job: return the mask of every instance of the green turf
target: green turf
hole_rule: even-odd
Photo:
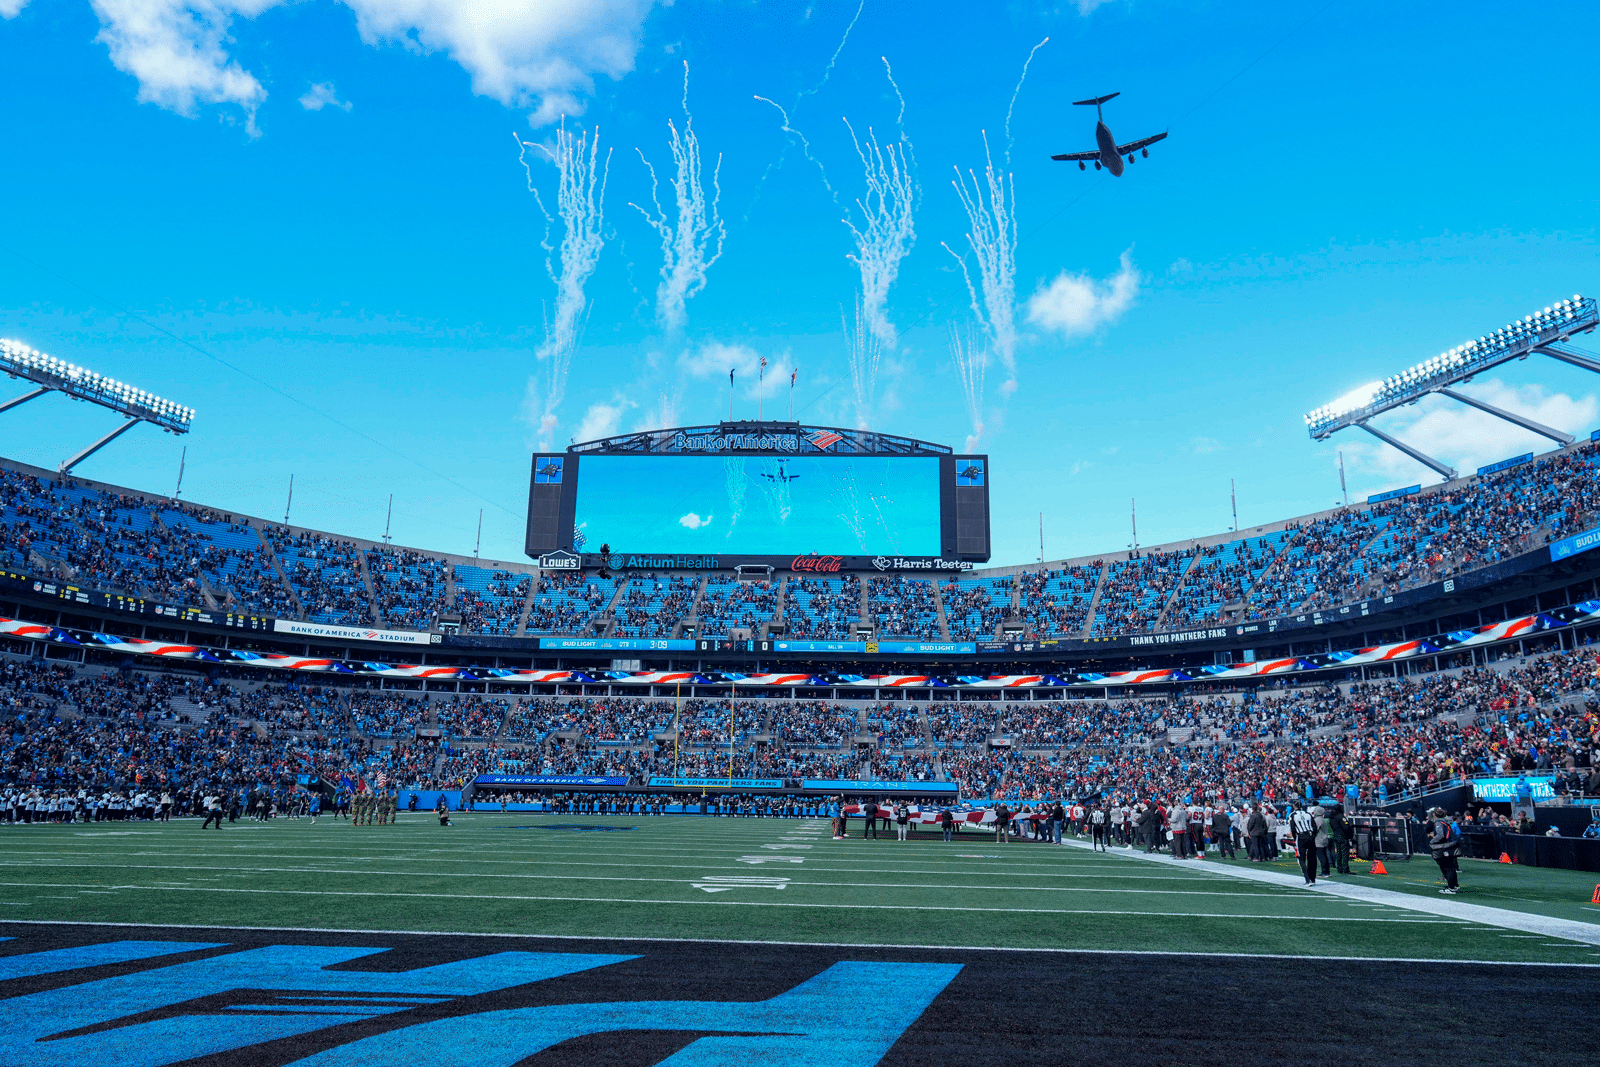
[[[356,827],[327,819],[239,823],[203,832],[196,823],[0,827],[0,919],[689,938],[949,946],[1268,953],[1596,963],[1596,947],[1232,878],[1216,871],[1216,859],[1177,869],[1124,856],[966,835],[946,846],[931,834],[914,841],[833,841],[822,820],[559,816],[510,813],[463,815],[448,829],[424,814],[404,815],[395,827]],[[1462,900],[1590,922],[1600,921],[1583,874],[1468,863]],[[1351,881],[1431,894],[1436,888],[1432,864],[1418,859],[1385,878],[1357,874]],[[519,829],[560,823],[635,828],[622,833]],[[781,889],[728,880],[786,879]]]

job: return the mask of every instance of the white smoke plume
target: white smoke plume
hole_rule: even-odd
[[[964,331],[952,323],[949,328],[949,347],[962,385],[964,401],[973,430],[966,439],[964,451],[974,452],[984,432],[983,403],[985,379],[988,362],[987,347],[973,336],[970,328]]]
[[[1004,128],[1006,143],[1006,167],[1010,167],[1011,154],[1013,143],[1011,133],[1011,122],[1016,102],[1027,76],[1029,67],[1035,54],[1050,40],[1046,37],[1033,47],[1024,63],[1019,79],[1016,85],[1007,110]]]
[[[881,349],[893,350],[898,343],[897,332],[886,311],[888,293],[897,277],[900,263],[909,252],[915,240],[913,217],[917,190],[902,143],[880,148],[871,129],[864,144],[845,120],[865,173],[866,194],[854,202],[863,219],[859,228],[848,213],[843,220],[855,239],[857,251],[847,256],[857,265],[861,278],[861,310]]]
[[[1015,320],[1015,269],[1016,229],[1014,188],[1011,175],[994,170],[986,135],[984,139],[986,166],[982,179],[969,170],[964,177],[958,167],[953,184],[970,222],[966,237],[978,268],[978,284],[974,284],[964,256],[943,245],[958,262],[969,293],[972,311],[988,335],[990,347],[999,357],[1007,376],[1000,390],[1007,397],[1017,389],[1015,352],[1017,339]]]
[[[553,149],[517,138],[520,160],[528,174],[528,186],[546,219],[547,229],[541,244],[546,253],[546,269],[556,286],[555,312],[545,322],[545,340],[536,351],[537,360],[548,363],[548,376],[543,389],[540,424],[541,448],[547,448],[557,422],[557,411],[565,394],[570,363],[581,340],[589,306],[583,290],[598,261],[603,245],[603,203],[611,153],[609,148],[604,162],[598,159],[599,134],[573,134],[563,123],[556,132]],[[557,210],[564,228],[559,250],[550,242],[549,226],[553,221],[536,187],[526,152],[533,147],[545,153],[558,169]]]
[[[673,187],[677,223],[670,221],[659,203],[656,171],[640,150],[639,155],[650,174],[654,215],[630,201],[661,238],[663,254],[662,280],[657,290],[657,319],[669,337],[678,333],[686,323],[686,302],[705,288],[707,271],[721,255],[726,232],[718,213],[721,154],[717,158],[712,177],[712,195],[708,203],[703,184],[700,148],[687,103],[689,68],[685,61],[683,107],[686,124],[681,134],[669,119],[669,143],[675,165]]]
[[[866,318],[863,300],[859,292],[856,297],[854,324],[842,313],[851,378],[856,400],[856,429],[869,429],[875,399],[877,374],[882,351],[877,335]]]

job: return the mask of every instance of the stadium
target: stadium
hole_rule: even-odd
[[[796,1065],[1232,1064],[1262,1056],[1352,1063],[1589,1064],[1600,964],[1600,304],[1593,296],[1585,143],[1514,194],[1431,155],[1545,91],[1504,70],[1459,79],[1462,50],[1513,44],[1526,16],[1462,10],[1464,47],[1398,13],[1382,37],[1335,5],[1208,14],[1088,2],[991,21],[954,6],[907,23],[884,5],[751,10],[680,4],[429,5],[92,5],[84,23],[0,3],[0,30],[38,46],[1,73],[38,111],[11,119],[7,189],[62,232],[0,239],[0,1065]],[[473,153],[519,111],[510,202]],[[608,154],[666,112],[670,166]],[[91,147],[40,133],[89,115],[109,133]],[[1351,156],[1395,161],[1375,195],[1352,182]],[[1187,500],[1227,484],[1232,523]],[[1415,107],[1403,136],[1369,122],[1389,107]],[[1081,245],[1120,264],[1102,279],[1073,259]],[[955,163],[953,190],[924,186],[934,161]],[[1350,73],[1383,58],[1394,92]],[[814,117],[820,101],[849,113],[830,135]],[[1242,525],[1234,474],[1259,498]],[[91,76],[109,58],[126,101]],[[847,263],[850,307],[829,286]],[[1356,95],[1323,110],[1335,80]]]

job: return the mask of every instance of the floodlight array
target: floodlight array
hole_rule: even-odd
[[[174,433],[188,433],[194,410],[128,384],[45,354],[14,340],[0,338],[0,369],[14,377],[24,378],[51,389],[116,410],[130,417],[152,422]]]
[[[1310,437],[1321,440],[1339,428],[1361,422],[1383,411],[1404,404],[1545,345],[1561,340],[1573,333],[1594,329],[1600,322],[1600,310],[1595,299],[1574,295],[1478,338],[1466,342],[1381,381],[1370,383],[1304,415]]]

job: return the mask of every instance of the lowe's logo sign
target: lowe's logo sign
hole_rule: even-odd
[[[570,571],[581,571],[581,557],[571,552],[563,550],[558,550],[541,555],[538,559],[538,565],[543,570]]]

